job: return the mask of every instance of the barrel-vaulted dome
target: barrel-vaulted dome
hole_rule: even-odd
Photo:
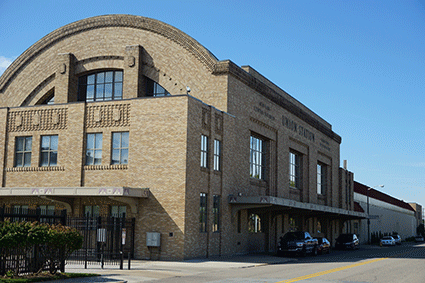
[[[50,33],[34,44],[29,48],[13,62],[0,78],[0,93],[3,93],[11,82],[29,63],[46,50],[61,41],[77,34],[91,30],[102,29],[114,27],[119,27],[143,30],[158,34],[178,44],[188,51],[202,63],[208,70],[213,71],[214,66],[217,62],[216,57],[204,47],[191,37],[174,27],[157,20],[140,16],[128,15],[103,15],[80,20],[64,26]]]

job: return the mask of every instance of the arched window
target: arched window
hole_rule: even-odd
[[[148,78],[146,78],[146,96],[155,96],[153,97],[161,96],[167,96],[171,94],[164,88],[156,82]]]
[[[78,92],[78,100],[90,102],[97,101],[120,100],[123,98],[123,72],[120,70],[111,71],[104,71],[90,74],[79,77]]]

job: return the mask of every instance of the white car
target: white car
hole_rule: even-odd
[[[396,244],[396,243],[395,239],[391,236],[384,236],[382,239],[381,237],[380,244],[382,246],[386,245],[391,246],[395,246]]]

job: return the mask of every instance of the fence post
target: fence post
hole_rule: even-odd
[[[4,207],[0,207],[0,216],[1,222],[4,222],[4,215],[5,205],[2,206]]]
[[[131,254],[129,251],[128,256],[128,270],[130,270],[131,262]]]
[[[88,253],[88,233],[89,223],[89,219],[88,215],[83,216],[84,219],[85,217],[86,224],[84,236],[85,250],[85,269],[87,269]]]

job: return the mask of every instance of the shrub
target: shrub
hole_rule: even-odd
[[[42,262],[38,262],[32,267],[37,271],[41,271],[41,269],[46,263],[49,267],[50,273],[54,274],[60,269],[64,268],[63,264],[72,252],[82,247],[83,238],[77,230],[66,226],[42,224],[35,222],[15,222],[5,221],[0,224],[0,262],[5,263],[7,259],[10,263],[12,258],[16,261],[13,273],[19,275],[20,258],[32,253],[34,249],[38,250],[41,254]],[[6,271],[3,266],[0,270],[3,275]]]

